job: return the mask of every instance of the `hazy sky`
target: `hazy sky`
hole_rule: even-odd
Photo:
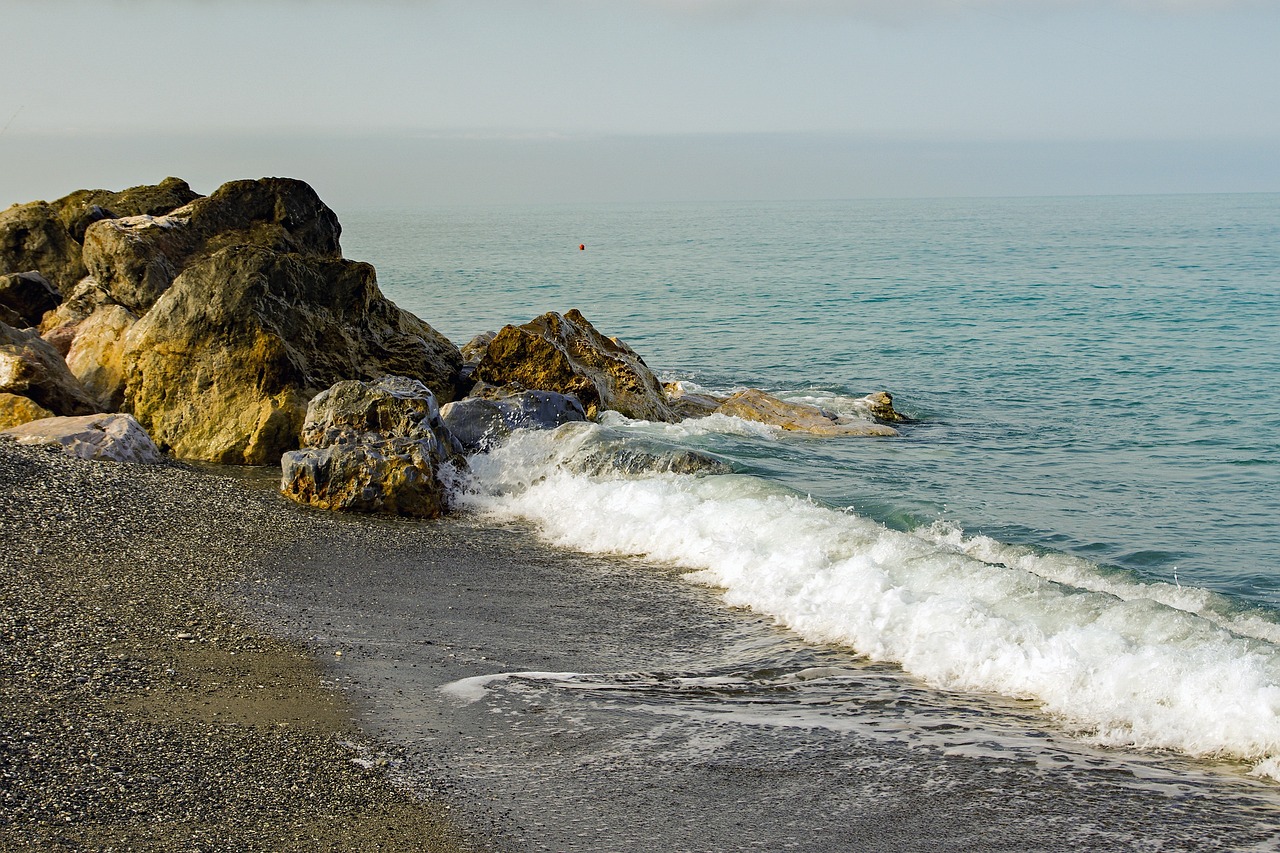
[[[78,186],[150,182],[175,172],[207,192],[226,178],[293,173],[355,205],[391,201],[538,201],[1087,192],[1280,191],[1280,0],[528,0],[376,0],[367,3],[314,0],[0,0],[7,63],[0,95],[0,203],[61,194]]]

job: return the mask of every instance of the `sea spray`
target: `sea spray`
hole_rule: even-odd
[[[826,507],[759,477],[744,475],[637,474],[634,470],[575,472],[573,459],[628,425],[615,419],[610,425],[560,432],[518,433],[505,445],[472,460],[471,478],[458,504],[498,519],[528,519],[555,545],[598,553],[638,556],[686,569],[690,580],[724,589],[725,603],[765,613],[811,642],[844,645],[874,660],[891,662],[937,686],[1031,700],[1072,729],[1102,744],[1243,760],[1255,763],[1256,772],[1280,778],[1280,655],[1272,625],[1261,617],[1236,614],[1207,591],[1109,579],[1082,560],[1059,560],[944,528],[911,532],[893,530],[854,513]],[[718,424],[691,423],[688,432],[742,429],[725,418]]]

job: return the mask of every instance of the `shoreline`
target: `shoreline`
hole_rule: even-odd
[[[447,804],[425,801],[392,781],[388,772],[399,760],[377,750],[356,725],[357,708],[327,680],[313,651],[258,627],[237,590],[256,583],[274,549],[324,526],[327,519],[230,479],[181,465],[143,466],[85,462],[52,450],[0,443],[0,582],[4,603],[0,616],[3,729],[0,734],[0,847],[9,850],[93,849],[102,850],[402,850],[475,851],[484,847],[450,821]]]

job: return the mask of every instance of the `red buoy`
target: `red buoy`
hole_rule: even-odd
[[[580,244],[578,248],[579,248],[580,252],[582,250],[585,250],[585,244]]]

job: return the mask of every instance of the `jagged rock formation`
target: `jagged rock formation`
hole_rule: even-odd
[[[475,380],[493,385],[550,391],[575,396],[581,401],[588,417],[595,418],[604,410],[614,410],[634,419],[670,422],[679,419],[668,404],[659,382],[637,353],[619,340],[603,335],[575,308],[563,316],[552,311],[520,326],[509,325],[500,330],[489,343],[473,374]]]
[[[343,381],[316,396],[309,404],[303,431],[303,448],[283,454],[281,491],[293,500],[323,509],[436,517],[446,510],[446,490],[440,476],[445,467],[465,468],[460,451],[442,421],[434,394],[422,383],[405,377],[389,376],[374,382]]]
[[[69,455],[89,460],[142,464],[158,464],[164,461],[163,455],[144,430],[131,415],[115,413],[90,415],[75,417],[52,417],[34,421],[5,430],[0,435],[16,440],[19,444],[28,445],[57,446]]]

